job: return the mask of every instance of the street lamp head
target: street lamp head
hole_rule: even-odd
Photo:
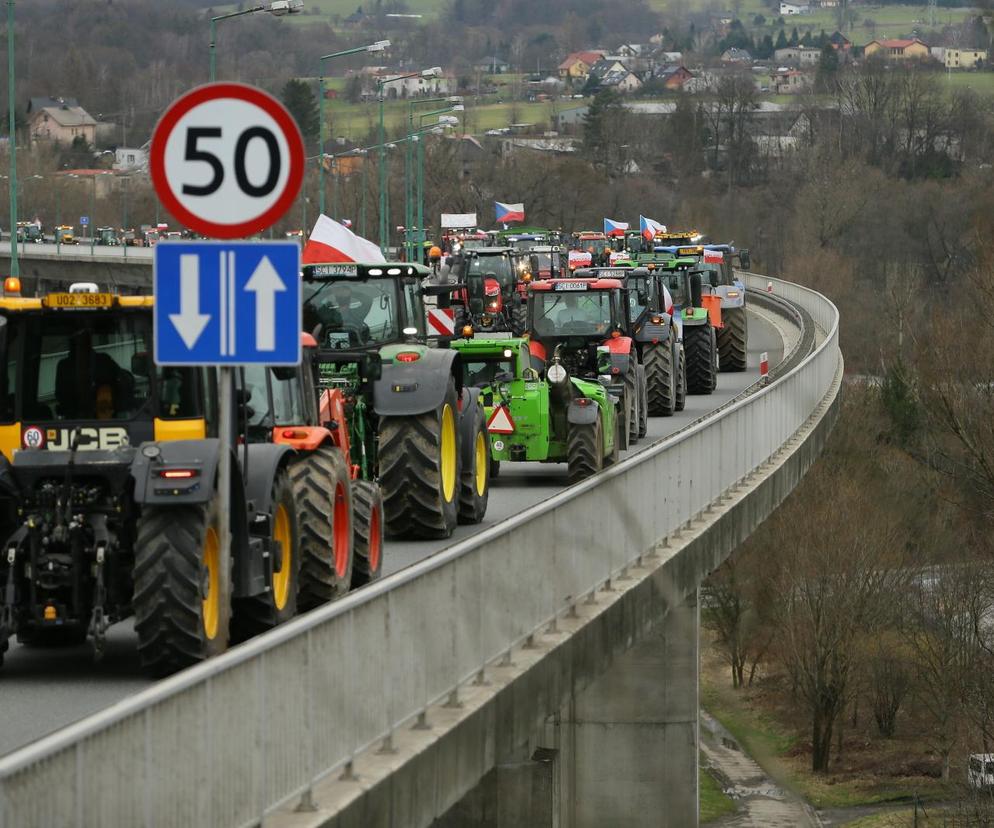
[[[465,108],[463,104],[457,104],[453,106],[451,111],[456,112],[461,112],[465,111]]]
[[[303,0],[271,0],[266,10],[274,16],[282,16],[290,14],[302,13],[304,4]]]
[[[448,115],[441,115],[438,119],[438,124],[443,126],[448,125],[450,126],[458,123],[458,119],[454,116]]]
[[[453,95],[455,96],[450,96],[446,98],[446,102],[454,104],[463,104],[464,100],[463,96],[457,95]]]
[[[427,78],[436,77],[440,77],[442,74],[442,68],[437,66],[426,69],[421,72],[421,76]]]
[[[381,40],[367,46],[365,51],[372,52],[378,52],[383,51],[391,46],[391,41],[387,39],[388,40]]]

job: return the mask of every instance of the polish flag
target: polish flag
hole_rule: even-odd
[[[302,252],[302,264],[349,262],[374,263],[386,261],[378,246],[371,242],[355,234],[349,228],[322,214],[317,221]]]
[[[704,263],[717,264],[723,263],[724,260],[724,256],[722,251],[704,249],[703,259]]]

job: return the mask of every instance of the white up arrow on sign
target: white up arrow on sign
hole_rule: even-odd
[[[188,349],[192,349],[212,316],[199,313],[199,255],[180,255],[180,313],[168,316]]]
[[[256,348],[260,351],[275,351],[275,330],[276,326],[275,305],[275,293],[286,291],[286,286],[268,258],[264,256],[245,286],[245,290],[256,294]]]

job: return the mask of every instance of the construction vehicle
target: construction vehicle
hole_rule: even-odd
[[[55,237],[54,241],[58,244],[65,245],[74,245],[78,244],[78,240],[75,236],[74,227],[66,225],[60,225],[55,228],[54,233]]]
[[[562,343],[556,346],[543,378],[532,365],[528,341],[520,338],[505,339],[455,339],[449,346],[461,354],[465,386],[477,387],[487,420],[491,425],[489,440],[490,455],[494,463],[524,461],[567,463],[569,483],[578,482],[618,460],[619,452],[619,428],[614,399],[599,381],[570,376],[561,359]],[[605,375],[610,373],[610,354],[603,346],[597,354]]]
[[[646,377],[635,342],[625,333],[631,329],[628,301],[623,281],[613,278],[568,278],[535,281],[530,284],[528,301],[530,344],[533,365],[544,377],[553,359],[557,359],[570,376],[601,382],[617,401],[620,421],[620,449],[625,450],[647,433]],[[602,364],[602,348],[607,350],[608,365]]]
[[[21,243],[44,243],[44,238],[41,226],[34,222],[17,222],[16,231],[16,240]]]
[[[164,675],[226,650],[229,641],[284,621],[296,612],[298,594],[308,600],[308,539],[302,535],[317,516],[336,515],[333,485],[303,492],[298,481],[320,479],[321,445],[334,445],[330,430],[318,424],[316,397],[300,392],[299,369],[260,369],[260,379],[248,384],[242,371],[236,392],[238,445],[222,446],[217,438],[218,380],[214,368],[155,366],[152,361],[152,298],[99,292],[93,283],[74,284],[68,292],[21,298],[18,278],[6,279],[0,306],[0,363],[7,372],[7,392],[0,407],[0,462],[4,483],[0,497],[0,652],[13,634],[25,644],[80,643],[90,636],[99,656],[109,625],[134,614],[140,661],[153,675]],[[228,510],[231,534],[228,550],[220,535],[219,463],[224,452],[232,453],[232,477]],[[296,393],[300,410],[285,404]],[[314,413],[301,415],[308,400]]]
[[[450,349],[427,345],[424,294],[431,290],[438,296],[452,291],[449,285],[421,287],[430,270],[415,263],[320,263],[304,266],[304,326],[319,342],[322,386],[340,386],[349,403],[346,410],[353,463],[359,466],[361,479],[377,480],[382,488],[386,531],[390,534],[411,537],[450,537],[458,522],[476,523],[484,518],[489,494],[489,465],[487,461],[485,420],[475,392],[465,387],[459,353]]]
[[[112,227],[101,227],[96,230],[95,244],[99,246],[120,246],[121,241],[116,230]]]
[[[449,274],[455,281],[449,302],[444,297],[440,297],[440,307],[446,307],[448,303],[455,308],[455,330],[466,335],[482,332],[508,332],[519,337],[525,330],[527,323],[527,284],[532,280],[528,257],[509,247],[492,247],[464,250],[449,259]]]
[[[613,267],[577,269],[573,275],[578,278],[616,278],[624,284],[628,303],[628,327],[625,332],[635,343],[646,377],[646,407],[648,416],[670,416],[684,408],[686,381],[686,367],[671,295],[653,265],[647,266],[633,266],[631,262],[620,260]]]

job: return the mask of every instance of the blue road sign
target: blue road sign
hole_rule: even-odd
[[[154,298],[154,359],[158,365],[295,365],[300,362],[302,313],[300,282],[300,245],[293,241],[256,242],[164,241],[155,245],[153,285]]]
[[[89,222],[89,217],[87,216],[81,216],[79,222],[81,226],[87,226]]]

